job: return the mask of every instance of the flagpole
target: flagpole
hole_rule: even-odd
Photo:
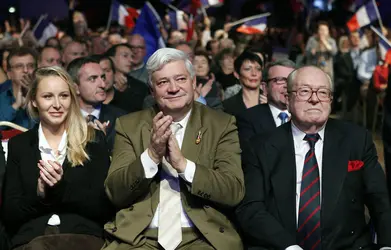
[[[44,14],[40,16],[40,17],[34,26],[32,30],[32,33],[35,33],[36,30],[43,20],[46,19],[47,15],[48,14]]]
[[[168,7],[175,11],[179,11],[180,10],[171,4],[167,4]]]
[[[381,26],[381,30],[383,33],[384,27],[380,14],[380,13],[377,6],[376,0],[372,0],[375,7],[375,11],[378,17],[380,28]]]
[[[272,14],[270,12],[266,12],[268,13],[265,13],[249,17],[241,19],[237,21],[230,23],[231,27],[236,25],[239,24],[249,21],[250,21],[257,18],[269,16]]]
[[[201,6],[201,10],[203,14],[204,18],[208,18],[208,16],[206,10],[204,6]]]
[[[108,20],[106,28],[106,31],[108,31],[111,25],[112,17],[113,3],[114,0],[112,0],[111,3],[110,7],[110,11]]]
[[[373,26],[371,24],[370,28],[380,37],[391,47],[391,44],[385,36],[384,38],[384,35],[380,32]]]

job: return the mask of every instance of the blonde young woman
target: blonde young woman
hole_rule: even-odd
[[[30,116],[39,121],[36,127],[11,139],[9,143],[8,160],[6,168],[3,198],[3,220],[11,241],[11,248],[19,250],[28,249],[57,249],[84,249],[89,250],[100,249],[103,244],[102,237],[104,224],[112,215],[112,208],[105,194],[103,185],[109,166],[109,156],[104,140],[100,140],[100,133],[88,126],[80,111],[73,82],[68,74],[62,69],[58,67],[39,68],[35,73],[35,80],[28,93],[26,102]]]

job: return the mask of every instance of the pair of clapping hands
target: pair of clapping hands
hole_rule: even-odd
[[[173,120],[172,116],[164,115],[163,112],[159,112],[153,119],[153,125],[151,137],[150,144],[148,148],[148,154],[153,161],[157,164],[161,163],[164,156],[167,161],[179,173],[184,173],[186,166],[186,160],[181,151],[177,140],[171,130],[170,125],[172,124]]]
[[[45,161],[43,160],[39,160],[38,164],[37,164],[40,171],[39,174],[37,189],[38,195],[42,196],[40,197],[45,197],[45,192],[46,188],[50,188],[54,187],[62,180],[63,174],[63,169],[60,163],[56,161],[50,161],[52,160]]]

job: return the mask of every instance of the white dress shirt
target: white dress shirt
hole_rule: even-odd
[[[145,174],[146,178],[153,178],[158,172],[158,165],[150,157],[148,153],[148,148],[141,155],[141,162],[144,169]],[[185,180],[185,182],[192,183],[194,176],[196,168],[195,163],[187,159],[186,158],[187,162],[186,167],[184,173],[178,173],[178,176]],[[178,142],[180,149],[183,143],[184,135],[188,121],[190,117],[191,111],[178,123],[182,126],[175,135]],[[194,225],[188,217],[182,206],[181,219],[181,223],[182,227],[193,227]],[[156,210],[156,212],[149,227],[152,228],[158,228],[159,222],[159,204]],[[161,178],[166,178],[162,172],[161,174]]]
[[[100,104],[99,106],[95,107],[93,111],[90,113],[89,113],[82,109],[81,110],[83,117],[87,117],[88,115],[92,115],[97,119],[99,119],[100,114],[101,110]]]
[[[46,139],[44,134],[42,128],[41,124],[39,124],[38,134],[39,140],[39,147],[41,158],[44,162],[50,161],[54,161],[58,162],[62,165],[66,157],[67,147],[67,134],[65,130],[57,150],[57,155],[55,152],[50,146]],[[49,218],[48,225],[50,225],[55,226],[60,225],[60,219],[58,215],[57,214],[53,214],[50,219]]]
[[[289,110],[281,110],[276,107],[273,105],[269,103],[270,104],[268,104],[272,114],[273,118],[275,122],[276,126],[277,127],[281,125],[282,125],[282,121],[279,117],[279,114],[282,112],[286,113],[290,119],[291,115],[288,111]]]

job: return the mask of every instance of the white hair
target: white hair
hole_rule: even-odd
[[[185,64],[187,70],[190,75],[191,79],[194,79],[195,75],[195,70],[187,54],[179,50],[171,48],[162,48],[153,53],[152,55],[148,60],[146,64],[146,68],[148,72],[149,79],[149,83],[152,87],[152,74],[156,71],[160,70],[163,66],[169,63],[182,60]]]
[[[305,68],[309,68],[309,67],[318,69],[323,72],[328,80],[330,88],[333,93],[334,89],[334,84],[332,79],[329,74],[324,71],[318,67],[314,66],[305,66],[298,68],[291,72],[288,77],[287,80],[287,89],[288,93],[292,91],[293,90],[293,86],[296,81],[296,77],[299,70]]]

